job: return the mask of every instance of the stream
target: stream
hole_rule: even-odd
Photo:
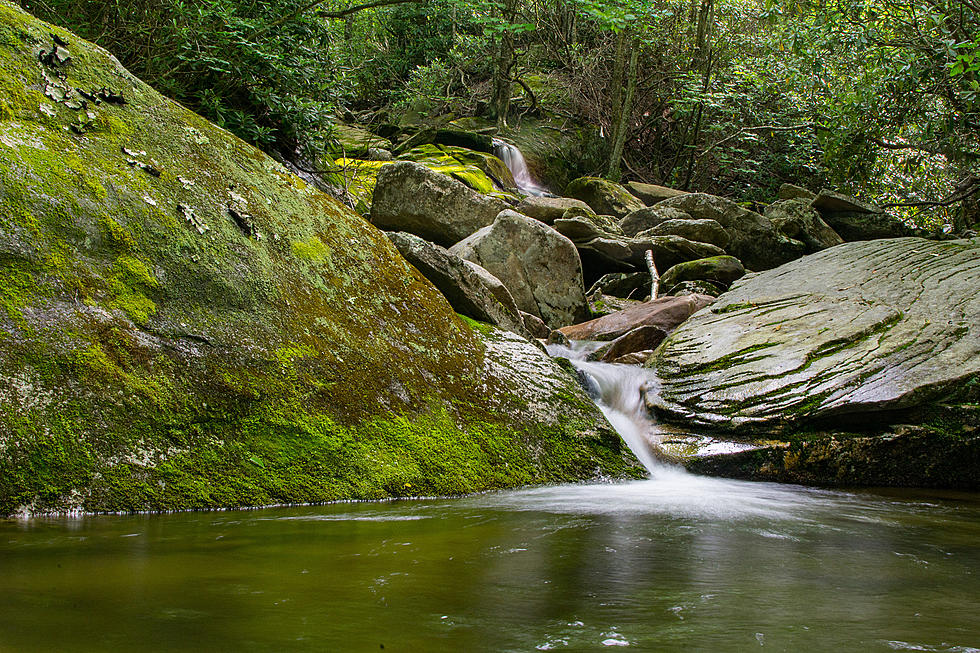
[[[452,499],[428,499],[222,512],[34,519],[0,523],[0,651],[597,651],[620,647],[646,651],[907,651],[980,652],[980,494],[933,491],[866,490],[851,492],[697,477],[645,455],[638,451],[651,470],[650,480],[533,488]],[[593,378],[605,412],[628,440],[650,442],[657,429],[632,402],[647,379],[634,376],[638,369],[578,362]]]

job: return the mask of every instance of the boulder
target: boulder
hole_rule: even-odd
[[[806,199],[790,199],[778,201],[766,207],[764,214],[779,232],[787,237],[804,243],[807,253],[811,253],[843,243],[844,241],[820,216]]]
[[[592,296],[595,292],[622,298],[640,299],[649,294],[651,289],[651,278],[649,272],[642,272],[622,273],[611,273],[604,275],[594,283],[586,294]]]
[[[410,263],[443,294],[455,311],[476,320],[492,324],[509,331],[530,337],[525,329],[514,300],[503,284],[480,266],[450,254],[446,249],[408,233],[400,232],[390,232],[386,234],[406,260]]]
[[[607,345],[594,352],[592,359],[612,363],[630,354],[641,352],[652,352],[668,335],[667,331],[656,325],[642,325],[618,337]]]
[[[821,212],[822,219],[845,241],[849,242],[889,238],[896,238],[914,235],[917,231],[897,218],[887,213],[847,212]]]
[[[452,247],[449,252],[480,265],[502,281],[511,292],[520,310],[538,316],[551,328],[574,323],[589,314],[585,298],[581,261],[573,243],[543,223],[510,210],[505,210],[498,215],[491,225],[480,230]]]
[[[399,145],[396,149],[396,153],[402,153],[418,147],[431,144],[458,147],[492,154],[494,149],[492,136],[485,134],[455,129],[442,128],[444,129],[424,129],[417,132]]]
[[[521,311],[520,314],[522,318],[525,329],[535,338],[545,340],[550,338],[553,331],[537,316]]]
[[[471,189],[461,182],[414,162],[385,163],[378,174],[371,211],[371,222],[379,228],[390,231],[405,231],[440,245],[449,246],[492,223],[494,218],[508,206],[501,200],[485,196]]]
[[[149,88],[100,48],[62,29],[37,21],[8,1],[0,1],[0,70],[0,373],[0,516],[47,512],[209,509],[413,495],[452,495],[504,487],[615,475],[637,475],[638,465],[571,375],[517,335],[461,319],[437,290],[402,258],[381,232],[324,193],[306,184],[270,157]],[[101,90],[110,100],[87,105],[56,99],[79,90]],[[70,52],[71,62],[39,61],[38,51],[55,46]]]
[[[780,186],[778,193],[778,200],[802,199],[811,202],[816,198],[816,194],[804,188],[791,184],[785,183]]]
[[[652,206],[664,200],[686,194],[688,192],[657,185],[643,183],[634,181],[630,181],[625,185],[629,192],[648,206]]]
[[[599,293],[589,295],[588,300],[592,315],[596,317],[604,316],[642,304],[642,300],[621,298],[611,295],[604,295]],[[644,300],[649,299],[646,293],[643,297]]]
[[[855,213],[883,213],[883,209],[871,203],[861,201],[851,196],[824,189],[812,199],[812,206],[822,213],[836,213],[840,212]]]
[[[713,244],[724,249],[730,241],[730,236],[717,221],[708,219],[697,220],[693,219],[669,219],[644,232],[651,235],[671,235],[680,236],[691,241]]]
[[[726,288],[738,279],[745,275],[745,270],[740,261],[733,257],[724,255],[681,263],[670,268],[661,277],[661,285],[669,294],[677,284],[687,281],[712,281]]]
[[[665,297],[646,302],[582,323],[564,327],[559,330],[571,340],[595,340],[606,341],[613,340],[641,326],[655,326],[669,333],[696,312],[714,302],[715,298],[693,295],[684,297]]]
[[[389,140],[376,135],[364,129],[352,125],[336,124],[329,135],[326,150],[334,157],[342,157],[355,158],[367,156],[372,149],[391,150],[392,144]]]
[[[492,154],[451,146],[429,144],[414,148],[400,155],[397,159],[419,163],[434,171],[456,179],[481,194],[494,196],[509,202],[516,201],[516,183],[512,174],[503,161]]]
[[[936,401],[976,400],[980,367],[980,296],[975,292],[980,275],[980,239],[936,242],[912,237],[844,244],[800,259],[778,269],[746,277],[716,303],[674,332],[651,362],[661,380],[662,392],[647,397],[659,414],[670,415],[696,426],[763,432],[835,423],[850,431],[864,423],[886,424],[889,419],[916,420],[916,411],[928,411]]]
[[[683,262],[724,255],[725,251],[719,247],[706,243],[691,241],[679,236],[667,236],[653,235],[649,232],[642,232],[629,240],[632,255],[627,261],[636,267],[645,269],[646,265],[644,257],[647,250],[652,250],[655,264],[659,270],[666,270],[673,266]]]
[[[673,296],[682,296],[694,294],[698,294],[707,295],[713,297],[718,297],[725,291],[727,287],[712,281],[702,280],[695,280],[691,281],[683,281],[672,286],[667,292],[662,294]]]
[[[565,212],[561,218],[555,220],[552,225],[554,229],[574,242],[582,242],[598,238],[616,238],[623,235],[617,224],[608,216],[599,216],[588,212],[584,212],[579,209],[573,209]]]
[[[516,211],[550,225],[563,216],[567,209],[576,208],[592,213],[588,205],[578,199],[557,197],[541,197],[531,196],[526,198],[516,207]]]
[[[726,199],[702,193],[693,193],[660,202],[657,208],[675,208],[685,212],[697,219],[712,219],[721,224],[732,238],[725,251],[741,260],[749,269],[756,270],[770,269],[804,255],[805,245],[778,232],[769,220],[762,215],[745,209]]]
[[[624,217],[619,224],[624,234],[632,237],[638,233],[652,229],[669,220],[691,220],[692,216],[686,212],[673,208],[661,206],[645,207],[632,212]]]
[[[581,177],[569,183],[565,190],[565,195],[585,202],[595,213],[603,215],[612,215],[618,218],[622,218],[631,212],[645,206],[642,202],[617,183],[605,179],[594,177]]]

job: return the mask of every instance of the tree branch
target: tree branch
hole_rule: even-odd
[[[905,208],[924,207],[942,207],[951,205],[966,199],[980,190],[980,177],[970,176],[959,185],[961,189],[943,200],[935,201],[921,201],[913,202],[884,204],[881,208],[888,208],[901,207]]]
[[[318,16],[326,18],[339,19],[366,9],[409,3],[425,4],[428,0],[373,0],[373,1],[332,12],[320,12]],[[300,15],[322,4],[328,0],[314,0],[294,11],[281,17],[264,27],[252,33],[249,39],[258,39],[274,29],[294,19]]]
[[[703,151],[697,158],[700,159],[719,146],[738,137],[743,134],[761,131],[799,131],[805,129],[815,129],[818,127],[813,123],[805,123],[800,125],[788,126],[766,125],[742,128],[730,135],[718,141]]]

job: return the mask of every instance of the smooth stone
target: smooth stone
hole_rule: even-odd
[[[560,329],[570,340],[613,340],[640,326],[655,326],[669,333],[696,312],[714,302],[714,297],[692,295],[684,297],[665,297],[642,303],[623,310],[582,323],[568,326]]]

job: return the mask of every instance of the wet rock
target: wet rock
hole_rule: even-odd
[[[629,192],[642,201],[646,205],[651,207],[661,201],[686,194],[688,192],[652,184],[647,184],[634,181],[630,181],[625,185]]]
[[[764,213],[778,231],[787,237],[804,243],[807,253],[813,253],[845,242],[821,217],[806,199],[790,199],[777,201],[766,208]]]
[[[396,162],[383,165],[378,173],[371,211],[371,221],[379,228],[390,231],[404,231],[443,246],[450,246],[493,222],[495,218],[507,205],[499,199],[487,197],[469,188],[461,182],[431,170],[415,162]]]
[[[552,328],[576,322],[588,315],[581,264],[578,253],[572,242],[543,223],[510,210],[505,210],[498,215],[492,224],[478,231],[452,247],[451,253],[480,265],[499,278],[513,295],[520,309],[539,317]]]
[[[604,362],[617,362],[624,357],[640,352],[651,352],[669,335],[666,330],[658,326],[644,325],[636,328],[618,337],[609,344],[596,352],[598,355],[597,360]],[[650,356],[647,354],[643,362]]]
[[[445,249],[411,234],[400,232],[388,232],[387,235],[405,259],[410,263],[443,294],[455,311],[476,320],[492,324],[526,337],[531,336],[525,329],[514,300],[501,282],[480,266],[452,255]]]
[[[662,415],[671,415],[695,425],[768,432],[835,420],[851,430],[861,421],[883,424],[897,414],[914,421],[914,411],[961,394],[975,395],[980,371],[980,298],[975,291],[980,280],[980,240],[935,242],[913,237],[844,244],[740,281],[713,306],[683,325],[663,344],[653,364],[662,383],[662,393],[649,399]]]
[[[703,296],[688,296],[686,297],[664,297],[637,305],[590,321],[561,328],[560,331],[572,340],[613,340],[641,326],[655,326],[669,333],[699,310],[711,304],[715,298]]]
[[[617,183],[605,179],[594,177],[581,177],[572,181],[565,189],[566,196],[582,200],[596,213],[602,215],[612,215],[617,218],[621,218],[633,211],[643,207],[643,202],[638,199]]]
[[[642,233],[653,235],[671,235],[680,236],[691,241],[711,244],[723,248],[727,246],[730,240],[730,236],[716,220],[672,219],[665,221]]]
[[[526,198],[516,207],[516,211],[550,225],[563,216],[567,209],[578,208],[593,214],[592,208],[580,200],[571,198],[553,197],[538,197],[532,196]]]
[[[805,245],[778,232],[770,221],[762,215],[745,209],[726,199],[702,193],[693,193],[666,200],[659,204],[657,208],[668,207],[675,208],[686,212],[696,219],[712,219],[721,224],[732,238],[725,251],[737,258],[748,268],[754,270],[770,269],[804,255]]]

